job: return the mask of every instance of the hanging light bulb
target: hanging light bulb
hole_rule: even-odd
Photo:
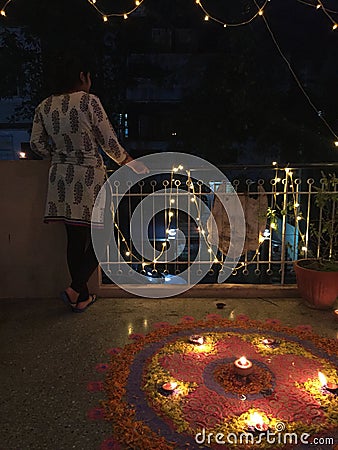
[[[105,14],[103,17],[103,21],[106,22],[108,21],[108,18]]]
[[[207,15],[205,15],[204,20],[207,21],[209,20],[209,16]]]
[[[127,14],[123,14],[125,15],[123,16],[125,20],[128,19],[128,15]]]
[[[135,3],[136,6],[139,6],[140,5],[140,1],[138,0],[136,0]]]
[[[261,10],[263,9],[259,10],[258,14],[261,16],[263,15],[263,10]]]
[[[6,13],[5,10],[1,10],[1,12],[0,12],[2,16],[6,17]]]
[[[332,28],[332,30],[336,30],[338,28],[338,24],[336,23],[335,23]]]

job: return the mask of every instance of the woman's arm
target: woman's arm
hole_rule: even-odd
[[[117,136],[113,127],[107,116],[107,115],[99,99],[95,95],[90,95],[90,102],[89,107],[92,119],[92,131],[98,143],[106,154],[117,163],[120,165],[130,156],[119,142]]]
[[[135,173],[148,173],[149,171],[147,167],[141,162],[133,159],[119,142],[116,134],[99,99],[95,96],[91,95],[90,108],[92,119],[92,127],[95,138],[107,155],[120,165],[128,165]]]
[[[51,148],[48,135],[44,127],[40,110],[39,106],[35,112],[33,123],[32,131],[30,140],[30,144],[32,151],[36,153],[40,156],[44,158],[51,156]]]

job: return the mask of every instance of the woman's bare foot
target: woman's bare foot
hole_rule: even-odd
[[[97,298],[98,297],[94,294],[93,294],[89,296],[88,300],[82,302],[78,302],[77,306],[72,308],[73,312],[78,313],[84,312],[86,309],[96,302]]]
[[[69,287],[65,289],[65,293],[66,292],[71,303],[75,306],[77,302],[79,295],[79,293],[75,291],[75,290],[70,287]]]
[[[92,302],[93,299],[91,295],[90,295],[88,299],[84,301],[78,302],[77,307],[79,309],[85,309],[88,305],[88,304]]]

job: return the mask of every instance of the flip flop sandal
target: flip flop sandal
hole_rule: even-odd
[[[94,294],[91,294],[90,297],[91,297],[91,301],[83,308],[79,308],[74,306],[74,308],[72,305],[72,311],[76,313],[81,313],[85,311],[92,305],[96,302],[97,298],[98,297]]]
[[[66,306],[72,310],[76,307],[77,303],[75,302],[76,303],[71,302],[71,301],[66,291],[64,291],[60,293],[60,296]]]

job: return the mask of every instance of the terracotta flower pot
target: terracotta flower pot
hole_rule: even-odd
[[[294,267],[296,275],[299,293],[309,307],[316,309],[329,309],[333,307],[338,295],[338,272],[336,271],[329,272],[316,270],[301,266],[307,259],[303,259],[294,262]]]

